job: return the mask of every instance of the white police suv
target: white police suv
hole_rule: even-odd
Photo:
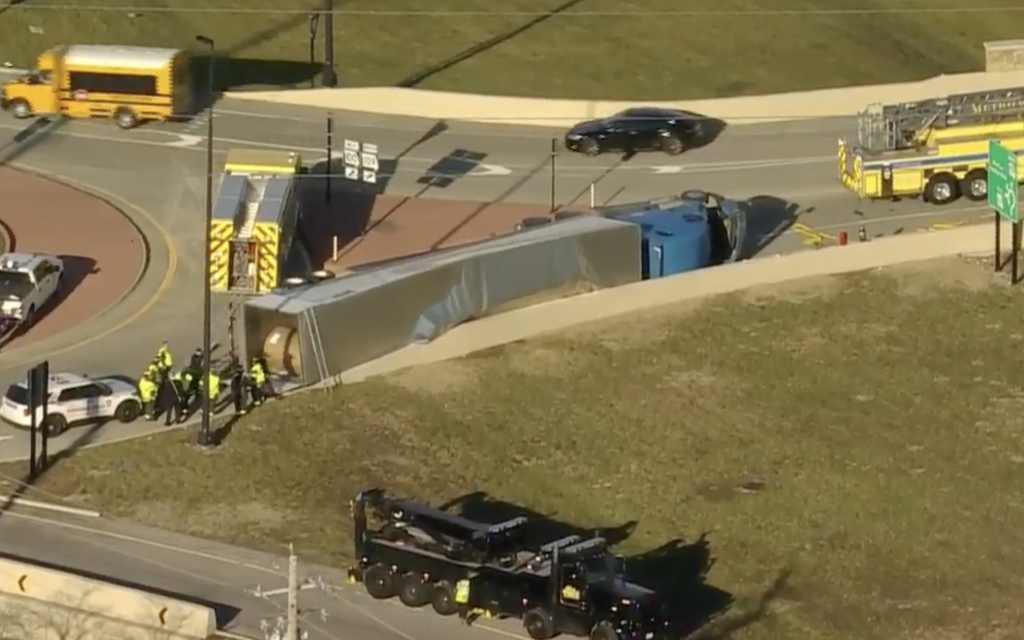
[[[55,256],[37,253],[6,253],[0,256],[0,316],[3,320],[20,324],[29,324],[35,316],[59,291],[64,269],[63,261]]]
[[[41,406],[37,412],[37,420],[50,436],[60,435],[73,425],[103,421],[111,418],[127,423],[137,419],[141,413],[142,406],[134,385],[124,380],[115,378],[103,378],[93,379],[77,374],[62,373],[50,375],[48,381],[47,417],[44,423]],[[30,427],[29,391],[26,383],[22,382],[10,386],[0,403],[0,419],[17,427],[26,428]]]

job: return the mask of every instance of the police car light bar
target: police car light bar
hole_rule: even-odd
[[[523,525],[527,522],[527,518],[523,516],[520,516],[504,522],[495,524],[488,527],[487,533],[492,535],[505,532]]]

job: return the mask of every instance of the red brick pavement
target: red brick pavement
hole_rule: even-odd
[[[98,198],[48,179],[6,168],[0,168],[0,218],[13,235],[11,251],[51,253],[62,257],[65,264],[64,292],[61,299],[40,313],[35,324],[5,345],[4,351],[52,336],[86,321],[115,304],[133,285],[146,257],[144,241],[134,226],[113,206]]]
[[[549,212],[547,206],[505,203],[486,203],[383,195],[347,193],[337,197],[330,215],[309,215],[312,207],[304,208],[304,235],[310,247],[312,261],[334,271],[340,271],[352,266],[388,260],[454,246],[511,232],[516,224],[526,217],[547,216]],[[338,237],[339,257],[338,262],[332,262],[332,239]]]

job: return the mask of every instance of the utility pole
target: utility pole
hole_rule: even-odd
[[[298,572],[298,561],[293,546],[290,542],[289,548],[287,619],[287,633],[286,640],[300,640],[298,621],[299,615],[298,599],[299,595]]]
[[[324,45],[325,49],[324,54],[324,65],[322,79],[322,87],[333,88],[337,86],[337,78],[335,70],[334,45],[334,0],[324,0]]]

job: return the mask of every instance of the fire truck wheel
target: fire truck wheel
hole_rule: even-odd
[[[603,621],[594,626],[590,634],[590,640],[619,640],[619,635],[609,622]]]
[[[367,568],[364,574],[364,582],[367,592],[372,598],[381,600],[390,598],[396,595],[396,582],[395,577],[389,568],[379,564],[375,564]]]
[[[547,640],[555,635],[555,629],[554,622],[550,614],[545,610],[541,608],[536,608],[528,611],[524,616],[523,623],[527,633],[533,640]]]
[[[936,205],[943,205],[948,204],[956,200],[960,195],[958,182],[954,176],[947,174],[939,174],[932,177],[927,184],[925,188],[925,200]]]
[[[411,572],[402,576],[399,583],[398,596],[401,602],[407,606],[417,608],[426,605],[431,599],[431,585],[425,582],[421,574]]]
[[[960,186],[961,191],[970,201],[985,201],[987,198],[987,190],[988,184],[987,171],[983,169],[977,169],[968,173],[963,180]]]
[[[458,613],[459,606],[455,601],[453,585],[447,581],[441,581],[435,585],[432,595],[431,603],[432,607],[436,613],[442,616],[449,616]]]

